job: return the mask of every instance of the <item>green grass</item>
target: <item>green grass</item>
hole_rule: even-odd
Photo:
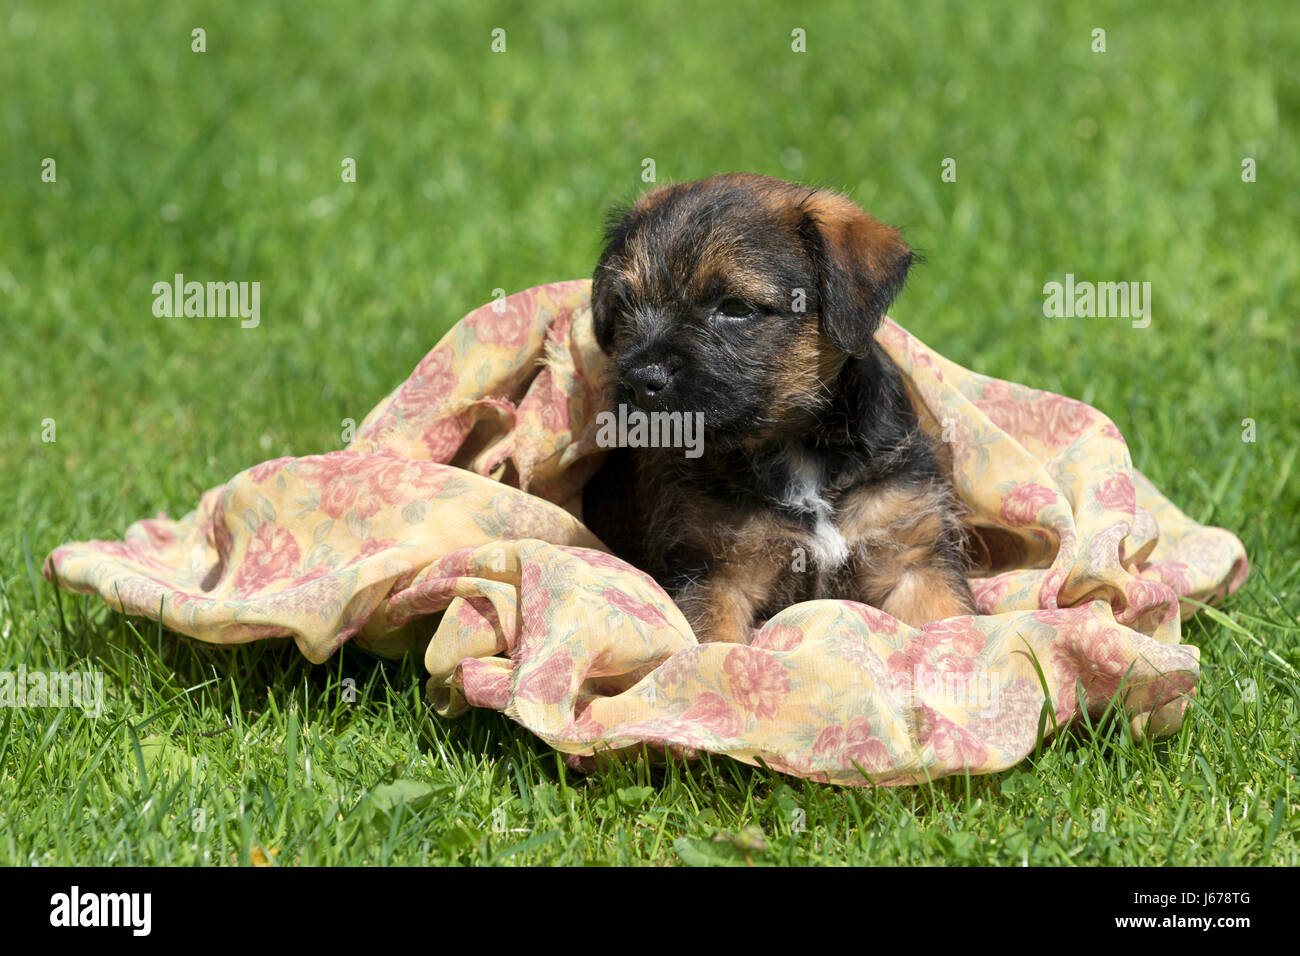
[[[1241,8],[1195,3],[1169,13],[1116,2],[1052,12],[1030,4],[835,3],[791,15],[775,3],[729,14],[705,4],[370,4],[78,3],[14,0],[0,15],[0,669],[104,670],[108,708],[96,721],[68,709],[0,710],[0,863],[698,863],[1300,864],[1300,788],[1296,785],[1300,590],[1296,309],[1300,78],[1293,61],[1300,9],[1284,0]],[[341,420],[359,417],[401,380],[448,326],[494,293],[591,273],[605,206],[638,193],[647,156],[664,182],[742,168],[846,189],[928,255],[891,314],[958,363],[1092,402],[1117,421],[1140,468],[1194,518],[1237,531],[1252,557],[1251,580],[1218,614],[1185,626],[1204,663],[1197,708],[1175,738],[1133,745],[1112,722],[1070,731],[1009,773],[875,792],[827,788],[717,758],[682,767],[633,761],[584,778],[503,715],[484,711],[442,722],[425,709],[419,663],[383,664],[351,650],[314,669],[281,642],[230,650],[205,647],[53,589],[38,573],[45,554],[64,540],[117,537],[138,516],[189,511],[200,492],[261,459],[338,448]],[[260,328],[220,319],[154,319],[150,286],[175,274],[262,282]],[[1080,279],[1151,281],[1155,316],[1145,331],[1122,320],[1042,318],[1042,286],[1070,271]],[[358,183],[340,182],[342,158],[357,158]],[[57,160],[57,184],[40,182],[42,158]],[[1092,28],[1107,29],[1107,53],[1090,52]],[[193,27],[207,29],[207,53],[190,52]],[[1257,183],[1241,182],[1242,157],[1258,161]],[[807,54],[790,52],[793,28],[807,30]],[[940,182],[943,158],[957,159],[957,183]],[[506,29],[507,52],[489,51],[495,27]],[[1245,418],[1256,421],[1257,441],[1241,441]],[[44,420],[54,419],[57,442],[41,442]]]

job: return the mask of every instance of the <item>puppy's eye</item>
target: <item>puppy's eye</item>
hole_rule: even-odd
[[[715,314],[728,318],[735,319],[749,318],[755,315],[757,310],[753,305],[745,300],[735,296],[729,296],[722,299],[715,308]]]

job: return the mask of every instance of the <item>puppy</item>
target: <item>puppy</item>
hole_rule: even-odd
[[[591,293],[596,342],[612,359],[615,402],[641,413],[702,413],[703,447],[694,458],[677,448],[616,449],[584,492],[586,522],[616,553],[654,576],[674,598],[702,641],[747,642],[754,624],[799,601],[832,597],[869,603],[912,626],[972,612],[960,509],[905,390],[901,376],[873,336],[906,276],[914,256],[897,231],[879,222],[841,195],[752,174],[733,174],[653,189],[625,213],[611,214]]]

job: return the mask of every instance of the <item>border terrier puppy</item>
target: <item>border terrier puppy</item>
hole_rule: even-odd
[[[646,416],[703,413],[703,444],[693,458],[672,447],[618,448],[585,489],[584,511],[589,527],[620,556],[651,574],[677,602],[701,641],[747,642],[754,624],[797,602],[824,597],[867,602],[912,626],[973,612],[960,508],[895,368],[873,337],[914,258],[900,235],[839,194],[753,174],[733,174],[652,189],[628,210],[611,213],[592,291],[594,332],[599,346],[612,358],[615,400]]]

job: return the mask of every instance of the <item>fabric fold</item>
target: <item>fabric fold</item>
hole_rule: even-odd
[[[581,488],[602,463],[595,416],[609,408],[604,357],[593,341],[587,280],[537,287],[483,307],[466,316],[363,421],[347,450],[261,463],[202,495],[194,511],[175,521],[160,515],[131,524],[122,540],[65,544],[50,555],[44,571],[69,591],[98,594],[119,612],[159,619],[174,631],[215,644],[290,636],[308,660],[323,662],[346,640],[393,657],[423,643],[430,701],[447,717],[473,706],[501,710],[580,766],[597,754],[647,745],[685,756],[704,750],[833,784],[907,784],[963,772],[988,773],[1011,767],[1034,749],[1040,731],[1118,706],[1134,735],[1176,731],[1196,690],[1198,649],[1181,644],[1181,619],[1242,586],[1248,567],[1244,548],[1230,532],[1193,523],[1134,469],[1124,439],[1108,417],[1081,402],[964,370],[887,319],[877,337],[903,374],[924,426],[951,455],[954,485],[967,508],[982,563],[971,580],[980,613],[912,629],[864,603],[816,600],[788,608],[757,628],[749,645],[699,645],[678,608],[651,577],[611,555],[581,522]]]

